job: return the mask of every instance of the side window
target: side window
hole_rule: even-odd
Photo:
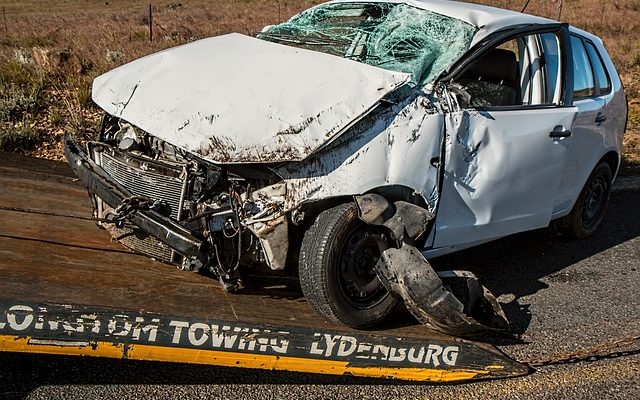
[[[560,104],[561,93],[562,91],[561,66],[560,43],[558,36],[554,33],[545,33],[540,35],[540,43],[544,55],[543,59],[544,83],[544,93],[543,98],[544,104]]]
[[[560,41],[555,32],[542,34],[524,35],[507,41],[487,52],[479,59],[470,65],[466,69],[457,80],[469,96],[461,101],[462,107],[479,108],[510,107],[519,106],[559,105],[562,91],[562,81],[561,50]]]
[[[511,40],[493,49],[469,66],[457,80],[464,87],[469,96],[464,106],[477,108],[522,105],[523,101],[521,75],[521,62],[523,54],[520,50],[520,46],[517,40]]]
[[[573,95],[576,100],[583,98],[590,97],[595,95],[595,85],[594,78],[589,58],[586,50],[581,39],[575,36],[571,36],[571,42],[573,57],[574,92]]]
[[[599,90],[599,95],[603,95],[609,93],[611,89],[611,82],[609,76],[603,63],[602,59],[592,42],[585,41],[586,47],[597,82],[597,86]]]

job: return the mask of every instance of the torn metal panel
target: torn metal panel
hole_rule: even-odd
[[[374,108],[379,100],[409,80],[408,74],[390,71],[321,53],[281,45],[237,34],[231,34],[201,40],[153,54],[120,67],[97,78],[93,85],[93,100],[108,113],[125,120],[163,140],[214,162],[271,162],[301,160],[338,135],[351,124]]]
[[[257,222],[248,226],[252,232],[259,238],[266,257],[266,261],[269,267],[274,270],[282,270],[285,268],[289,246],[288,225],[287,217],[283,214],[278,217],[262,222]]]
[[[458,296],[445,288],[441,279],[418,250],[412,246],[404,244],[400,249],[392,248],[385,250],[375,267],[376,271],[382,282],[389,291],[402,298],[409,311],[422,323],[428,327],[444,333],[459,336],[473,336],[491,331],[503,331],[508,329],[509,325],[505,315],[493,295],[470,273],[465,274],[453,271],[445,276],[450,279],[463,279],[466,285]]]
[[[376,194],[369,194],[362,196],[356,196],[355,200],[358,206],[360,219],[368,224],[386,227],[392,239],[399,245],[404,241],[410,241],[414,240],[420,236],[426,231],[429,221],[433,219],[435,215],[424,208],[404,201],[397,201],[393,203],[388,202],[383,196]]]

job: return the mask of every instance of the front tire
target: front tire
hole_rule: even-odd
[[[359,219],[357,205],[351,202],[323,211],[304,235],[300,254],[299,275],[302,290],[307,300],[315,310],[330,321],[342,323],[355,328],[365,328],[376,324],[385,319],[397,304],[397,300],[385,289],[375,273],[373,268],[380,256],[380,243],[386,239],[382,233]]]
[[[607,163],[603,162],[598,164],[589,177],[578,198],[570,214],[558,220],[558,226],[561,232],[570,237],[580,239],[588,238],[594,234],[603,219],[609,199],[612,181],[612,173],[611,169]]]

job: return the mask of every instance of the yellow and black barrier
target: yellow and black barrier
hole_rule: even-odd
[[[238,367],[299,372],[437,382],[453,382],[518,376],[528,373],[528,368],[507,357],[494,348],[456,339],[447,341],[425,337],[421,339],[371,335],[362,333],[327,331],[316,328],[285,327],[172,316],[71,305],[56,305],[0,299],[0,351],[90,356],[143,360],[192,363],[231,367]]]

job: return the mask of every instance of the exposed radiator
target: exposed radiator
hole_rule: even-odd
[[[93,159],[116,181],[122,185],[133,194],[147,197],[153,200],[163,200],[170,206],[170,217],[177,220],[184,196],[186,178],[179,167],[149,161],[139,158],[125,156],[113,155],[105,151],[96,151]],[[180,264],[181,257],[166,245],[135,227],[126,226],[118,229],[114,224],[101,223],[113,236],[126,247],[165,263]],[[98,216],[104,218],[115,212],[103,202],[98,201]]]
[[[100,152],[100,164],[105,171],[115,180],[126,188],[135,195],[145,196],[153,200],[163,200],[167,202],[171,209],[171,218],[178,219],[178,212],[181,206],[180,202],[185,178],[180,176],[181,170],[168,167],[160,168],[156,165],[145,164],[145,162],[135,158],[129,159],[127,163],[105,152]],[[167,173],[167,175],[149,171],[150,168]]]

